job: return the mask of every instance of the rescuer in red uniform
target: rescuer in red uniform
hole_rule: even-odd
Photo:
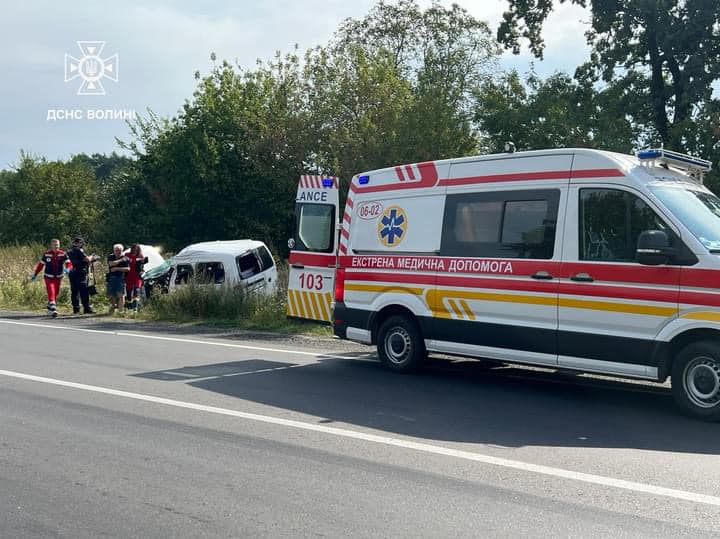
[[[133,244],[126,256],[128,257],[130,270],[126,275],[125,281],[126,291],[126,304],[133,312],[137,312],[138,308],[138,302],[139,296],[143,283],[141,276],[143,272],[144,265],[148,260],[142,253],[141,248],[139,244]]]
[[[49,248],[41,257],[30,280],[34,281],[39,273],[44,267],[44,279],[47,291],[48,301],[47,307],[49,316],[57,317],[56,299],[59,293],[61,282],[64,274],[69,272],[71,265],[68,256],[64,250],[60,249],[60,243],[58,239],[51,239]]]

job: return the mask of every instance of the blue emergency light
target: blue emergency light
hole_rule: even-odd
[[[647,149],[649,150],[644,150],[637,152],[638,159],[656,159],[662,155],[661,151],[654,149]]]
[[[665,148],[641,150],[637,152],[637,158],[642,161],[656,161],[663,164],[671,165],[690,172],[697,172],[701,173],[710,171],[713,164],[709,161],[685,154],[664,149]]]
[[[322,182],[323,187],[331,187],[335,184],[334,183],[333,179],[329,178],[324,178],[323,177]]]
[[[358,179],[358,183],[361,185],[365,185],[369,183],[370,177],[367,175],[363,175],[365,176],[359,176]]]

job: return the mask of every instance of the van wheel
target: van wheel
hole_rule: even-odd
[[[672,390],[674,398],[683,410],[693,416],[711,421],[720,421],[720,344],[714,341],[701,341],[687,345],[681,350],[674,360],[672,368]]]
[[[415,321],[405,316],[398,315],[390,317],[381,324],[378,334],[377,346],[379,357],[383,365],[397,372],[409,372],[417,369],[426,358],[427,354],[421,333]]]

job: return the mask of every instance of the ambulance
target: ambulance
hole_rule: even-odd
[[[720,420],[720,200],[703,185],[703,175],[712,168],[709,161],[662,149],[644,150],[633,156],[588,149],[556,149],[453,159],[396,166],[353,176],[340,225],[336,223],[337,179],[320,177],[302,181],[298,193],[294,247],[291,253],[289,315],[332,322],[336,337],[376,346],[382,364],[401,373],[418,368],[431,352],[661,382],[671,378],[673,396],[683,411],[707,420]]]

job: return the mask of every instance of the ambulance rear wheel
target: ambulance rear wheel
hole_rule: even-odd
[[[672,371],[672,392],[677,403],[686,413],[699,418],[711,421],[720,421],[720,343],[713,341],[700,341],[688,345],[682,349],[673,362]]]
[[[390,317],[381,324],[378,333],[377,345],[379,358],[384,366],[397,372],[410,372],[418,368],[426,358],[427,354],[421,332],[415,320],[401,315],[396,315]]]

